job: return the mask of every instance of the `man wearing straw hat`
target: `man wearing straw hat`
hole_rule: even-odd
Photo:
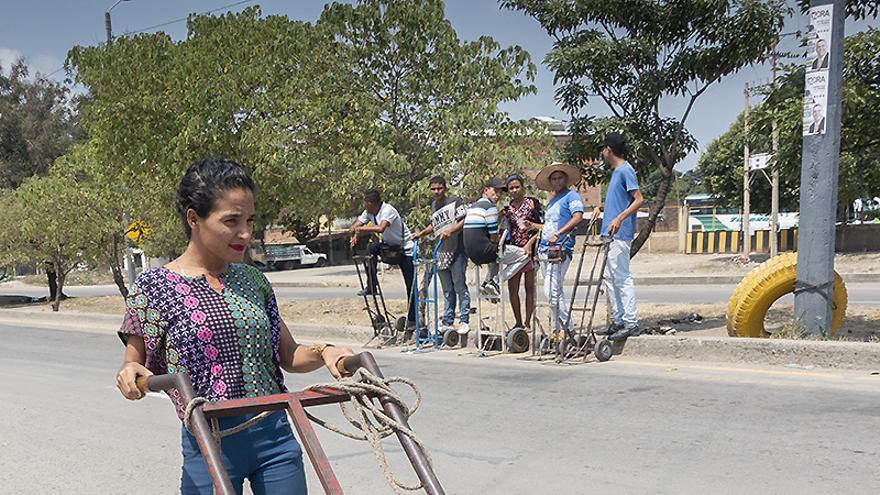
[[[604,277],[612,313],[612,324],[608,329],[596,333],[607,333],[612,341],[623,340],[630,336],[636,336],[640,333],[637,322],[635,288],[630,271],[630,250],[636,227],[636,213],[644,201],[638,185],[636,171],[626,159],[626,145],[624,137],[618,133],[609,133],[599,146],[602,159],[613,171],[606,193],[601,233],[602,238],[611,238]],[[597,207],[592,214],[594,219],[599,216],[600,211]]]
[[[559,163],[554,163],[545,167],[536,176],[536,187],[550,192],[552,196],[546,206],[538,249],[538,255],[544,277],[544,292],[549,302],[552,331],[557,334],[567,328],[571,329],[568,305],[564,292],[564,278],[572,259],[572,255],[575,244],[576,228],[583,218],[584,206],[579,194],[569,187],[580,181],[580,172],[575,166]]]

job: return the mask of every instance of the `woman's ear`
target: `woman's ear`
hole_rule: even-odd
[[[199,217],[195,210],[189,207],[186,212],[186,220],[188,225],[191,230],[196,230],[197,222],[198,224]]]

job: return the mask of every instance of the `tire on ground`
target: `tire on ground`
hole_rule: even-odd
[[[764,328],[764,320],[766,313],[775,301],[784,295],[793,292],[796,273],[797,253],[785,253],[766,261],[747,274],[736,288],[728,304],[727,315],[728,335],[744,337],[765,337],[769,335]],[[842,278],[835,272],[832,302],[832,334],[836,333],[843,320],[847,304],[847,292]]]

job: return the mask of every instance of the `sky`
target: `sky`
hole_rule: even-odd
[[[117,0],[0,0],[0,66],[6,67],[23,55],[31,68],[61,81],[65,75],[62,66],[68,50],[75,45],[96,45],[106,40],[104,14]],[[551,116],[566,120],[567,116],[555,102],[553,74],[543,62],[545,56],[552,48],[552,40],[534,19],[516,11],[501,9],[495,0],[446,0],[446,14],[461,39],[472,40],[487,34],[504,46],[519,45],[529,52],[537,68],[535,84],[538,92],[502,107],[512,118],[521,119],[537,116]],[[178,41],[186,36],[186,15],[195,12],[201,13],[221,8],[216,14],[231,10],[238,11],[252,5],[260,5],[264,15],[281,14],[293,19],[313,22],[317,20],[326,1],[322,0],[258,0],[229,7],[236,0],[124,0],[111,11],[113,34],[118,36],[163,24],[146,32],[164,31]],[[744,106],[743,90],[745,82],[760,84],[770,81],[770,67],[764,66],[748,67],[714,84],[698,101],[686,125],[697,140],[700,150],[688,156],[675,169],[684,171],[695,167],[700,152],[716,137],[725,132]],[[682,100],[666,99],[661,108],[672,116],[680,115],[684,108]],[[797,13],[787,22],[784,32],[796,30],[805,26],[805,17]],[[596,99],[587,112],[596,115],[607,115],[607,108]],[[867,22],[848,22],[846,28],[847,35],[866,28]],[[792,37],[783,41],[782,50],[800,50]]]

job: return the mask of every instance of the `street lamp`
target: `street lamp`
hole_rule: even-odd
[[[121,2],[129,1],[131,0],[117,0],[105,13],[105,25],[107,40],[108,44],[112,39],[112,31],[111,16],[110,12]]]

